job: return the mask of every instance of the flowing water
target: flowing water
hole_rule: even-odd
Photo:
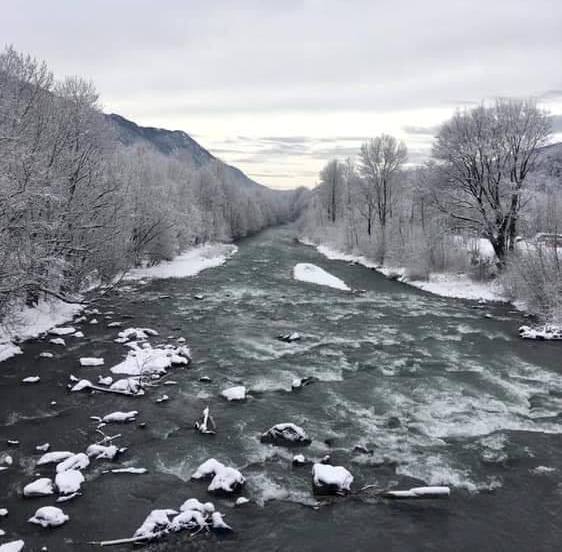
[[[324,258],[312,248],[294,243],[291,228],[276,228],[240,242],[239,251],[225,266],[201,272],[198,277],[135,283],[97,301],[99,325],[80,324],[86,339],[68,338],[64,350],[41,339],[24,344],[24,353],[0,365],[0,450],[14,456],[14,466],[0,473],[0,506],[10,510],[0,524],[10,538],[23,537],[29,550],[88,550],[87,541],[130,536],[153,508],[176,508],[189,497],[213,501],[236,531],[229,537],[199,534],[188,542],[196,550],[255,551],[425,550],[534,551],[562,549],[562,351],[560,344],[525,342],[515,336],[521,316],[504,306],[487,306],[436,297],[388,280],[371,270]],[[117,464],[149,469],[145,475],[103,473],[112,466],[98,460],[88,468],[82,496],[61,506],[72,519],[63,527],[48,531],[25,522],[40,505],[54,504],[54,497],[21,499],[21,488],[39,473],[51,476],[52,468],[37,471],[35,445],[48,441],[52,450],[82,451],[99,438],[89,417],[132,408],[140,411],[137,423],[112,426],[110,432],[123,434],[118,443],[129,448]],[[124,357],[126,349],[113,341],[118,329],[105,327],[109,321],[124,321],[126,326],[155,328],[161,336],[150,340],[155,345],[170,336],[186,336],[195,357],[191,369],[176,369],[171,376],[179,384],[152,390],[143,398],[66,392],[69,374],[95,379]],[[366,485],[406,488],[422,484],[444,484],[453,487],[450,500],[390,502],[369,491],[329,499],[313,497],[309,466],[293,467],[294,450],[259,443],[259,434],[274,424],[289,421],[302,425],[314,442],[301,451],[312,460],[331,454],[332,463],[345,466],[353,473],[355,491]],[[189,480],[196,467],[210,457],[240,468],[248,480],[244,493],[253,503],[234,509],[232,500],[209,497],[205,483]],[[292,280],[292,267],[299,262],[314,263],[366,293],[354,294]],[[192,429],[194,421],[208,404],[218,426],[217,436],[202,435]],[[249,387],[248,401],[228,403],[219,397],[220,390],[239,383]],[[150,550],[184,550],[189,537],[181,533],[146,547]],[[103,356],[106,367],[79,367],[80,356]],[[291,392],[292,380],[313,375],[318,381],[300,390]],[[300,342],[287,344],[274,337],[295,330],[304,336]],[[41,375],[36,385],[21,385],[22,376]],[[38,358],[41,351],[53,351],[55,359]],[[163,392],[171,397],[167,403],[154,402]],[[7,447],[7,439],[19,439],[20,446]],[[208,375],[212,383],[198,381]],[[361,444],[368,452],[353,449]]]

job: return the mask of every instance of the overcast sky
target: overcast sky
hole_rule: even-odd
[[[386,131],[404,138],[409,148],[411,162],[418,162],[427,154],[435,126],[452,114],[455,108],[497,96],[537,96],[554,114],[562,114],[562,0],[274,0],[158,0],[25,0],[1,3],[0,35],[5,42],[45,60],[58,76],[77,74],[94,80],[106,112],[116,112],[140,124],[187,131],[217,156],[236,165],[260,182],[281,188],[315,184],[319,168],[332,156],[353,156],[362,140]]]

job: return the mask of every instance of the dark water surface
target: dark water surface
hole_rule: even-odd
[[[562,549],[562,349],[559,344],[524,342],[515,337],[520,317],[505,307],[476,308],[472,303],[435,297],[389,280],[367,269],[325,259],[313,249],[293,243],[294,231],[283,228],[270,230],[239,243],[239,252],[223,267],[204,271],[195,278],[159,280],[126,286],[122,292],[99,300],[95,306],[112,318],[97,315],[100,325],[79,324],[87,338],[68,338],[65,350],[42,339],[24,344],[24,354],[0,364],[0,458],[6,451],[15,458],[12,468],[0,473],[0,506],[10,509],[0,526],[8,534],[0,542],[22,537],[30,551],[92,550],[86,541],[130,536],[153,508],[176,508],[189,497],[213,501],[237,532],[226,539],[201,533],[192,539],[181,533],[146,547],[150,550],[336,551],[357,550],[553,551]],[[95,460],[86,471],[82,497],[60,505],[72,519],[60,529],[46,530],[25,522],[38,507],[54,504],[55,497],[23,500],[20,490],[39,473],[53,478],[53,466],[37,469],[35,445],[48,441],[52,450],[82,451],[98,439],[91,416],[132,409],[140,410],[138,422],[148,422],[145,430],[134,424],[112,426],[108,433],[123,433],[119,445],[130,447],[115,465]],[[66,386],[70,373],[94,380],[123,358],[127,348],[113,341],[119,329],[105,327],[109,321],[124,321],[124,327],[151,327],[161,334],[152,343],[164,342],[168,336],[186,336],[195,357],[191,369],[173,371],[178,385],[151,390],[143,399],[100,394],[67,393]],[[354,488],[446,484],[454,488],[450,500],[390,502],[362,492],[345,498],[317,499],[312,495],[310,466],[292,467],[291,458],[296,451],[259,443],[258,435],[273,424],[289,421],[302,425],[314,441],[301,452],[314,460],[331,453],[333,461],[354,473]],[[244,494],[254,503],[234,509],[232,500],[209,497],[204,483],[189,480],[196,467],[210,457],[240,468],[248,480]],[[351,288],[368,290],[361,296],[294,281],[290,273],[297,262],[313,262],[344,280]],[[208,404],[219,428],[214,438],[193,431],[193,422]],[[219,397],[220,390],[235,384],[246,384],[252,397],[244,403],[228,403]],[[150,473],[139,475],[103,473],[108,467],[146,467]],[[293,378],[315,375],[319,381],[297,392],[290,392]],[[294,330],[303,333],[303,341],[289,345],[275,340],[276,335]],[[79,367],[80,356],[103,356],[104,368]],[[22,386],[22,377],[40,374],[39,384]],[[158,405],[154,400],[165,392],[172,400]],[[357,444],[373,451],[369,455],[352,450]],[[38,358],[41,351],[53,351],[55,359]],[[7,439],[20,439],[20,446],[8,447]],[[212,384],[198,381],[203,374],[212,377]],[[192,297],[200,292],[206,297],[199,302]]]

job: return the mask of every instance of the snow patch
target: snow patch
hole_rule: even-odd
[[[294,279],[308,283],[326,286],[344,291],[349,291],[350,289],[342,280],[334,276],[323,269],[313,264],[307,263],[298,263],[293,270],[293,275]]]
[[[126,280],[141,280],[145,278],[156,278],[160,279],[171,278],[180,278],[193,276],[206,269],[217,267],[222,265],[233,255],[237,252],[238,248],[230,244],[206,244],[201,246],[195,247],[179,255],[171,261],[167,262],[163,262],[151,267],[132,269],[125,277]]]

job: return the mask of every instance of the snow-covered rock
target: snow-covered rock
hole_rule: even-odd
[[[197,510],[184,510],[172,519],[170,526],[170,529],[175,532],[185,529],[191,530],[197,528],[203,528],[207,526],[206,520],[203,514]]]
[[[301,340],[301,335],[297,332],[292,332],[286,334],[280,335],[276,338],[279,340],[285,342],[290,343]]]
[[[55,484],[60,494],[68,495],[76,493],[80,490],[81,485],[84,481],[84,477],[80,471],[75,469],[70,469],[59,473],[58,472],[55,478]]]
[[[35,446],[37,447],[34,448],[38,451],[46,453],[50,448],[50,443],[44,443],[40,445]]]
[[[140,378],[136,377],[132,377],[130,378],[126,378],[120,379],[110,384],[110,389],[116,391],[127,394],[140,396],[144,394],[144,390],[141,383]]]
[[[62,336],[74,334],[77,330],[73,327],[57,327],[55,328],[51,328],[48,332],[49,334],[58,336]]]
[[[41,352],[39,355],[39,357],[44,358],[54,358],[54,354],[49,352]]]
[[[350,491],[353,480],[352,474],[345,468],[341,466],[334,466],[327,464],[319,463],[315,463],[312,470],[314,490],[320,494],[341,494]]]
[[[223,515],[219,512],[213,512],[211,515],[211,527],[214,531],[225,532],[231,532],[233,528],[224,522]]]
[[[86,379],[81,379],[70,388],[71,393],[72,392],[76,392],[83,391],[83,390],[90,389],[93,385],[91,381]]]
[[[4,544],[0,545],[0,552],[21,552],[21,550],[23,550],[25,544],[23,540],[18,540],[14,541],[11,541]]]
[[[51,506],[44,506],[36,511],[34,516],[28,519],[29,522],[40,525],[45,528],[48,527],[56,527],[64,524],[69,520],[69,516],[65,514],[61,509]]]
[[[307,263],[298,263],[293,270],[293,275],[294,279],[305,282],[325,286],[344,291],[350,291],[350,288],[340,279],[329,273],[323,269],[313,264]]]
[[[40,381],[40,377],[38,376],[29,376],[22,379],[22,383],[30,384],[32,383],[36,383]]]
[[[82,338],[86,336],[85,335],[82,331],[76,331],[73,335],[72,333],[72,337],[78,338]]]
[[[86,453],[90,458],[101,459],[114,460],[119,453],[120,449],[114,445],[108,445],[108,446],[97,444],[92,444],[87,448]]]
[[[100,366],[104,364],[104,359],[102,358],[88,357],[81,357],[80,360],[80,365],[86,367],[96,366]]]
[[[185,501],[180,507],[180,511],[192,510],[196,510],[202,513],[212,513],[215,509],[213,503],[209,502],[205,503],[200,502],[199,500],[194,498],[190,498]]]
[[[89,466],[90,462],[88,456],[83,453],[77,453],[67,458],[61,462],[57,464],[56,468],[56,472],[59,473],[70,470],[79,470],[84,469]]]
[[[24,497],[29,497],[46,496],[54,494],[53,481],[49,478],[40,478],[28,484],[24,487],[23,492]]]
[[[233,386],[235,387],[228,388],[221,391],[221,396],[229,401],[242,400],[246,399],[246,386]]]
[[[150,346],[140,347],[135,344],[129,352],[125,360],[111,368],[111,372],[115,374],[124,374],[133,376],[150,375],[161,375],[165,374],[167,369],[175,365],[188,365],[191,357],[190,349],[184,346],[176,347],[168,345],[164,347],[154,348]]]
[[[278,445],[291,446],[305,446],[310,444],[311,440],[308,436],[303,428],[292,423],[281,423],[275,425],[262,434],[260,438],[262,443],[270,443]]]
[[[124,342],[133,340],[138,341],[146,340],[151,336],[158,336],[158,332],[152,329],[148,328],[128,328],[123,330],[118,333],[118,338]]]
[[[306,459],[304,455],[302,454],[298,454],[294,456],[292,460],[293,465],[297,466],[301,466],[306,464]]]
[[[546,325],[532,328],[532,327],[524,325],[519,328],[519,334],[521,338],[535,340],[562,340],[562,326],[552,325]]]
[[[49,340],[49,343],[56,345],[62,346],[66,346],[66,343],[64,339],[60,337],[58,338],[54,338]]]
[[[211,482],[208,487],[209,492],[229,494],[236,492],[244,485],[245,479],[241,473],[235,468],[227,467],[223,464],[212,457],[199,466],[192,476],[193,479],[200,479],[212,477]]]
[[[224,467],[216,472],[208,487],[209,492],[220,494],[230,494],[240,491],[245,482],[245,479],[241,472],[234,468],[230,467]]]
[[[0,462],[7,466],[12,466],[13,464],[13,458],[11,455],[7,454],[6,454],[1,457],[0,458]]]
[[[450,488],[446,486],[426,486],[424,487],[418,487],[405,490],[391,490],[385,492],[381,495],[387,498],[444,498],[450,496]]]
[[[210,458],[201,464],[197,469],[191,476],[194,479],[202,479],[214,476],[217,472],[225,468],[224,464],[218,461],[214,458]]]
[[[299,378],[295,378],[292,382],[292,389],[295,390],[301,389],[317,381],[317,378],[313,376],[305,376],[307,377]]]
[[[130,422],[134,421],[137,415],[138,415],[138,411],[129,411],[127,412],[117,411],[112,413],[108,414],[102,418],[102,421],[106,423],[121,423]]]
[[[170,531],[170,517],[178,514],[177,510],[169,509],[157,509],[150,512],[150,513],[145,519],[143,523],[135,532],[133,536],[136,538],[141,538],[149,540],[155,539],[164,533]]]
[[[108,386],[112,385],[113,381],[113,378],[110,376],[102,377],[104,376],[99,376],[98,379],[98,384],[106,386]]]
[[[235,506],[239,506],[238,507],[246,504],[250,502],[250,500],[245,497],[238,497],[235,502]]]
[[[58,463],[71,457],[74,456],[74,453],[67,451],[51,451],[53,452],[48,452],[42,455],[37,462],[37,465],[44,465],[52,463]]]

